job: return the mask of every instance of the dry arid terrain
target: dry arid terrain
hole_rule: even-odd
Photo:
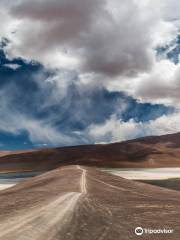
[[[0,196],[0,240],[96,240],[130,240],[139,239],[134,232],[135,227],[140,226],[146,228],[162,228],[174,229],[174,233],[165,235],[161,234],[152,236],[146,234],[140,237],[141,239],[178,240],[180,236],[180,192],[157,187],[120,178],[94,169],[90,167],[77,166],[62,167],[30,179],[6,190],[1,191]]]
[[[146,137],[129,141],[111,144],[101,145],[89,145],[70,147],[43,149],[32,151],[18,152],[6,153],[6,155],[0,157],[0,172],[45,171],[50,170],[62,166],[76,164],[87,166],[122,168],[144,168],[148,167],[152,168],[171,167],[180,167],[180,133],[170,135]]]
[[[153,240],[180,240],[180,193],[177,180],[173,191],[168,188],[168,184],[164,183],[159,185],[167,187],[165,188],[149,184],[125,179],[103,171],[99,168],[132,168],[180,167],[180,133],[158,137],[148,137],[125,142],[103,145],[94,145],[58,148],[44,149],[21,152],[1,152],[0,161],[0,173],[4,184],[9,177],[16,176],[29,176],[29,178],[18,183],[13,187],[0,191],[0,240],[134,240],[138,239]],[[169,229],[174,231],[170,234],[144,234],[141,236],[136,236],[134,231],[136,227],[140,227],[148,229]],[[38,176],[32,177],[36,172]],[[158,185],[157,181],[153,184]]]

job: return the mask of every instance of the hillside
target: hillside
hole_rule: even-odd
[[[37,150],[36,151],[16,152],[0,157],[0,172],[23,171],[44,171],[53,169],[60,166],[76,164],[87,166],[104,167],[114,167],[129,168],[138,167],[136,168],[145,167],[180,167],[180,133],[161,136],[153,136],[117,143],[102,145],[86,145],[80,146],[45,149]]]

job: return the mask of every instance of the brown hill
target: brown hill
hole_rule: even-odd
[[[87,166],[106,167],[119,167],[123,168],[138,167],[180,167],[180,133],[161,136],[154,136],[137,139],[124,142],[102,145],[87,145],[71,147],[44,149],[33,151],[17,153],[11,153],[11,155],[1,156],[0,159],[0,172],[27,171],[44,171],[56,168],[60,166],[76,164]]]
[[[30,240],[92,240],[96,239],[101,240],[131,240],[140,239],[175,240],[179,239],[180,233],[180,220],[179,216],[180,212],[180,192],[123,179],[88,167],[76,166],[69,166],[56,169],[21,183],[12,188],[0,192],[0,240],[21,240],[25,239]],[[136,227],[141,227],[151,229],[173,229],[173,233],[169,234],[145,234],[141,237],[137,237],[134,232]]]

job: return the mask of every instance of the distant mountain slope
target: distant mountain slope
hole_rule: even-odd
[[[53,169],[60,166],[76,164],[88,166],[103,167],[119,167],[123,168],[138,167],[180,167],[180,133],[167,135],[146,137],[138,139],[117,143],[102,145],[86,145],[82,146],[68,147],[45,149],[34,151],[27,151],[23,153],[13,153],[13,154],[0,157],[0,172],[19,171],[41,171]]]
[[[144,228],[157,229],[162,228],[173,229],[175,233],[166,235],[162,234],[158,234],[158,236],[146,235],[142,236],[142,239],[155,239],[162,240],[167,239],[175,240],[179,239],[180,233],[180,220],[179,216],[180,212],[180,192],[157,187],[120,178],[91,168],[79,166],[70,166],[56,169],[17,185],[14,187],[0,192],[0,240],[21,240],[19,239],[48,240],[92,240],[96,239],[113,240],[124,240],[137,239],[134,231],[136,227],[140,226]]]

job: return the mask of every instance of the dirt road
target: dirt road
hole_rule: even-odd
[[[17,185],[9,189],[1,191],[0,196],[0,240],[132,240],[140,239],[134,234],[134,229],[139,226],[146,228],[166,228],[175,230],[172,235],[142,235],[141,239],[175,240],[180,239],[180,192],[169,190],[127,180],[90,168],[86,168],[81,166],[72,166],[60,168],[33,178]]]
[[[77,169],[79,169],[83,172],[82,173],[80,184],[81,188],[81,193],[87,193],[86,184],[86,169],[82,168],[81,166],[77,166]]]

